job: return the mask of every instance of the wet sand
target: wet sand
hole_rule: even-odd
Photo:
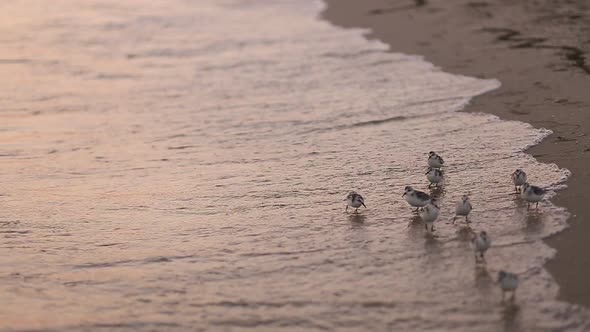
[[[557,250],[557,255],[545,265],[560,285],[560,299],[590,307],[590,256],[585,254],[589,245],[586,238],[590,233],[589,212],[584,209],[587,197],[585,191],[589,185],[590,138],[587,132],[590,122],[590,60],[586,60],[590,46],[590,3],[582,0],[560,3],[548,0],[502,1],[445,1],[325,0],[327,6],[322,16],[337,26],[348,28],[371,28],[366,37],[380,40],[390,45],[392,51],[423,55],[426,59],[448,72],[484,78],[497,78],[503,83],[501,88],[474,99],[465,111],[495,114],[503,119],[527,122],[538,128],[552,129],[553,134],[529,151],[538,161],[556,164],[571,171],[567,190],[560,191],[553,201],[557,205],[566,207],[572,215],[569,221],[571,227],[547,239],[547,243]]]

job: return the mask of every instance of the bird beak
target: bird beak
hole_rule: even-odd
[[[403,197],[407,194],[406,193],[405,191],[401,197]]]

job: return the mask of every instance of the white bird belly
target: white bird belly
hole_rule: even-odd
[[[515,176],[517,177],[513,177],[513,181],[514,185],[519,186],[521,186],[525,184],[526,182],[526,178],[523,176]]]
[[[542,200],[544,196],[545,195],[537,195],[527,190],[528,191],[523,191],[522,195],[521,193],[522,198],[523,198],[529,202],[538,202]]]
[[[514,290],[517,288],[518,284],[518,280],[514,278],[505,278],[504,280],[503,278],[501,285],[504,290]]]
[[[479,252],[484,252],[488,250],[490,246],[490,243],[482,240],[481,238],[477,238],[475,242],[475,250]]]
[[[437,218],[439,213],[438,210],[431,209],[427,211],[421,211],[420,215],[422,219],[425,223],[433,223]]]
[[[432,158],[428,160],[428,166],[432,168],[441,168],[443,166],[436,158]]]
[[[463,216],[465,216],[469,214],[471,210],[471,208],[466,204],[458,203],[455,210],[456,215]]]
[[[357,208],[361,206],[363,204],[359,201],[348,201],[348,205],[354,208]]]
[[[415,207],[422,207],[426,205],[429,201],[427,200],[421,200],[417,197],[412,195],[406,195],[406,201],[411,205]]]
[[[433,173],[435,172],[431,172],[427,174],[427,179],[432,183],[438,183],[442,181],[442,176],[438,176]]]

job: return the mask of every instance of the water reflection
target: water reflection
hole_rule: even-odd
[[[444,197],[446,191],[445,190],[443,185],[439,185],[441,186],[438,186],[430,188],[429,192],[430,196],[438,200],[442,200]]]
[[[540,234],[543,232],[544,228],[544,224],[543,220],[544,214],[540,211],[530,211],[526,214],[525,225],[526,225],[525,229],[527,233]]]
[[[426,250],[425,250],[427,254],[434,254],[432,253],[440,254],[441,252],[442,247],[442,243],[439,239],[439,235],[434,233],[430,233],[426,232],[424,236],[425,237],[424,246]]]
[[[348,217],[351,224],[352,228],[360,228],[365,226],[366,216],[365,214],[359,213],[353,213],[348,216]]]
[[[424,224],[422,221],[421,217],[417,214],[411,217],[408,223],[408,228],[413,228],[420,227],[424,228]]]
[[[468,242],[470,243],[474,235],[474,231],[471,227],[471,225],[465,224],[463,225],[458,225],[457,228],[456,233],[459,240],[464,242]]]
[[[520,314],[521,310],[519,305],[513,302],[508,301],[503,303],[503,307],[501,311],[502,315],[504,331],[513,332],[517,332],[524,331],[520,321]]]
[[[486,263],[480,264],[475,263],[474,268],[475,285],[478,289],[483,290],[488,290],[488,291],[492,289],[496,286],[492,276],[488,270]]]

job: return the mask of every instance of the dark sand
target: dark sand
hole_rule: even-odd
[[[590,124],[590,59],[586,59],[590,46],[590,0],[553,1],[549,0],[433,1],[421,0],[409,1],[364,0],[325,0],[328,6],[323,14],[325,19],[341,27],[359,27],[372,29],[367,37],[389,43],[392,51],[420,55],[448,72],[484,78],[497,78],[503,83],[500,89],[474,99],[465,111],[495,114],[504,119],[527,122],[538,128],[542,127],[550,129],[555,133],[529,151],[541,162],[554,163],[574,173],[567,183],[569,188],[559,193],[553,202],[568,209],[572,214],[569,222],[570,228],[546,240],[558,252],[555,258],[547,263],[547,267],[560,285],[562,300],[590,306],[590,241],[586,239],[590,234],[589,211],[583,210],[590,196],[584,192],[590,188],[590,137],[586,130]]]

